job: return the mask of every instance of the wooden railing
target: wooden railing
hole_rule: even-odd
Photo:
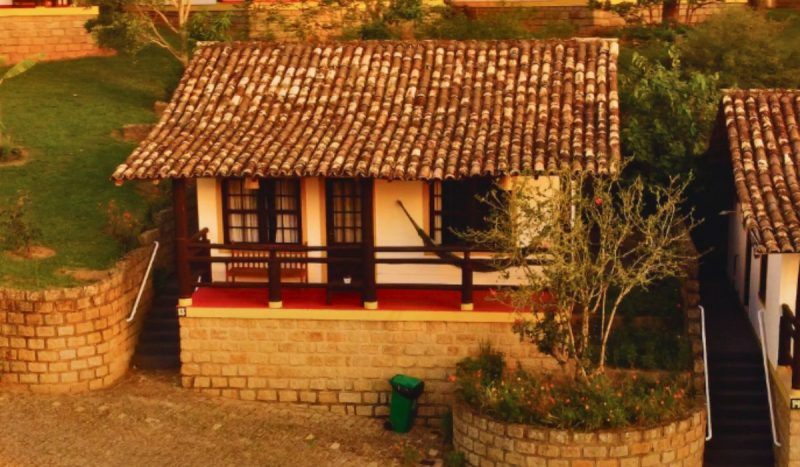
[[[800,320],[788,305],[783,304],[781,308],[781,314],[779,326],[778,357],[778,366],[790,366],[792,371],[792,389],[800,389]]]
[[[376,290],[375,269],[377,264],[448,265],[460,268],[461,283],[448,285],[415,283],[397,283],[385,284],[390,287],[452,289],[460,290],[462,306],[473,305],[474,276],[475,268],[485,269],[496,261],[487,250],[468,246],[309,246],[298,244],[265,244],[211,243],[208,238],[208,230],[204,229],[188,238],[185,270],[193,279],[194,286],[211,287],[267,287],[269,291],[269,302],[280,303],[282,288],[325,287],[328,291],[341,288],[361,290],[364,302],[376,301]],[[361,264],[363,268],[363,281],[349,283],[335,282],[286,282],[281,279],[281,265],[283,261],[306,264]],[[213,281],[211,273],[211,265],[220,263],[228,265],[243,262],[242,256],[233,253],[238,252],[263,252],[259,255],[250,254],[245,257],[248,263],[265,264],[268,282],[242,281]],[[385,255],[399,253],[418,254],[414,256],[402,257]],[[487,253],[486,257],[475,258],[474,253]],[[452,256],[446,259],[436,255],[444,253]],[[288,252],[306,254],[286,256]],[[530,260],[530,264],[536,264],[536,260]],[[225,253],[212,253],[221,250]]]

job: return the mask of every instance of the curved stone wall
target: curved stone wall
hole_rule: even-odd
[[[39,291],[28,291],[0,288],[0,383],[40,392],[78,392],[106,387],[114,383],[126,373],[144,317],[152,302],[152,283],[149,279],[141,300],[137,317],[131,324],[126,321],[136,297],[153,247],[144,247],[133,251],[111,268],[105,278],[87,286]]]
[[[590,432],[576,432],[519,424],[502,423],[476,413],[463,404],[455,405],[453,413],[454,441],[455,450],[465,453],[469,465],[485,467],[512,465],[556,465],[565,467],[614,466],[618,467],[631,466],[642,467],[667,465],[671,466],[700,467],[703,462],[706,412],[704,408],[698,408],[685,419],[656,427],[644,429],[636,428]]]

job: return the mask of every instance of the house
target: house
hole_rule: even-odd
[[[487,267],[492,253],[479,251],[452,232],[469,227],[480,228],[486,213],[477,197],[517,176],[541,185],[561,166],[603,174],[615,172],[620,164],[618,101],[616,75],[618,44],[613,38],[542,41],[413,41],[203,44],[196,53],[158,125],[111,177],[119,183],[131,180],[172,181],[174,199],[180,291],[181,355],[184,385],[234,397],[325,404],[357,413],[374,414],[389,389],[385,379],[402,370],[428,379],[430,415],[441,414],[449,387],[444,372],[488,340],[524,363],[550,364],[532,345],[520,342],[510,329],[518,314],[492,297],[493,288],[516,283],[513,273],[506,277]],[[199,232],[191,232],[187,197],[194,182]]]
[[[754,89],[750,90],[726,90],[723,95],[717,120],[712,150],[726,155],[730,165],[735,195],[729,209],[719,213],[728,216],[727,273],[767,356],[764,369],[768,372],[774,430],[776,465],[796,465],[800,460],[800,454],[789,446],[790,433],[796,432],[795,402],[800,394],[800,321],[797,314],[800,304],[800,182],[798,171],[800,164],[800,90]]]
[[[800,129],[797,124],[800,113],[800,90],[730,90],[725,92],[721,103],[718,134],[725,139],[725,150],[730,155],[736,198],[729,214],[729,238],[727,256],[727,271],[755,329],[758,330],[757,314],[762,308],[765,312],[766,344],[770,360],[775,364],[778,359],[778,334],[782,305],[786,304],[793,310],[797,309],[798,274],[800,267],[800,181],[798,175],[798,162],[800,158]]]

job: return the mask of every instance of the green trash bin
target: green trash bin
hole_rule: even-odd
[[[389,419],[386,425],[387,428],[399,433],[405,433],[410,431],[416,411],[418,397],[421,395],[424,389],[424,383],[422,380],[405,375],[399,374],[393,377],[389,380],[392,390]]]

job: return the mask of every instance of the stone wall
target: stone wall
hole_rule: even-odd
[[[682,282],[681,289],[682,309],[684,313],[685,326],[692,355],[692,366],[691,371],[694,389],[701,395],[705,395],[705,369],[702,338],[702,322],[700,306],[701,297],[700,292],[699,269],[699,260],[695,258],[686,268],[686,276]],[[694,254],[699,258],[699,253],[691,241],[685,243],[685,248],[689,254]]]
[[[776,466],[786,467],[800,465],[800,410],[791,410],[791,398],[800,398],[800,391],[791,389],[791,368],[782,366],[775,369],[770,366],[770,386],[775,414],[775,421],[778,440],[782,446],[778,447],[773,445]]]
[[[411,321],[213,318],[181,317],[180,321],[182,384],[212,394],[241,399],[298,403],[336,412],[372,416],[387,416],[390,390],[388,379],[400,372],[425,380],[425,392],[421,398],[418,415],[431,423],[448,410],[453,401],[454,384],[446,380],[460,359],[478,353],[480,343],[489,342],[498,350],[505,352],[509,363],[521,362],[527,368],[554,367],[554,361],[539,353],[534,345],[520,342],[519,337],[512,332],[510,323]]]
[[[556,465],[566,467],[625,467],[670,466],[701,467],[703,463],[706,412],[704,408],[698,409],[685,419],[648,429],[635,428],[592,432],[576,432],[523,425],[501,423],[479,415],[463,405],[457,405],[453,411],[454,441],[455,450],[466,454],[468,465],[486,467],[513,465]]]
[[[84,27],[85,22],[96,17],[96,13],[78,14],[65,14],[84,9],[73,8],[51,9],[53,14],[32,14],[42,9],[0,10],[0,57],[8,64],[16,63],[26,58],[36,58],[40,56],[45,60],[56,60],[109,54],[109,52],[99,48]]]
[[[151,254],[151,246],[133,251],[108,271],[107,277],[94,284],[74,288],[27,291],[0,288],[0,383],[37,392],[78,392],[106,387],[113,384],[126,373],[144,317],[152,301],[152,284],[149,280],[139,305],[139,313],[132,324],[126,321],[136,297]]]

